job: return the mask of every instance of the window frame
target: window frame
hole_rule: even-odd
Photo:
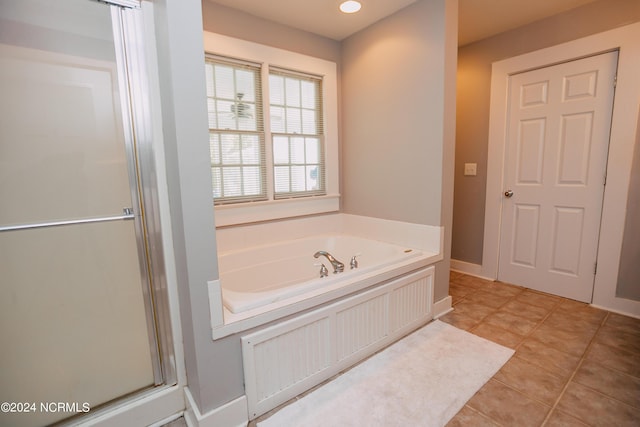
[[[287,70],[322,77],[322,114],[324,122],[325,194],[281,199],[274,199],[274,190],[272,186],[267,187],[268,200],[230,204],[214,205],[216,226],[225,226],[338,211],[340,199],[339,190],[338,124],[337,111],[337,68],[334,62],[256,43],[204,31],[204,49],[207,54],[260,64],[263,84],[262,100],[263,104],[265,142],[265,154],[267,173],[271,175],[269,182],[273,182],[273,161],[272,138],[268,113],[269,103],[269,89],[268,85],[270,66],[280,70]]]

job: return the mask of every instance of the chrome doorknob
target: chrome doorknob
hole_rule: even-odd
[[[508,198],[511,198],[513,195],[514,194],[512,190],[508,190],[504,192],[504,196]]]

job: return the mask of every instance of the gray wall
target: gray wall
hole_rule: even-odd
[[[348,213],[436,226],[445,225],[450,230],[452,179],[448,176],[453,164],[455,85],[454,78],[457,32],[457,1],[435,0],[431,1],[424,0],[416,3],[343,41],[342,72],[342,190],[343,210]],[[436,281],[436,300],[448,295],[448,257],[445,265],[439,266]],[[450,38],[446,41],[447,31]]]
[[[491,68],[492,62],[555,45],[632,23],[640,20],[640,2],[636,0],[600,0],[584,6],[460,48],[458,54],[457,128],[452,248],[452,259],[478,264],[482,263],[487,162]],[[474,177],[463,176],[464,163],[478,163],[478,174]]]
[[[444,51],[444,27],[442,1],[422,1],[410,6],[345,40],[343,44],[343,140],[342,159],[343,205],[345,212],[421,224],[441,225],[442,170]]]
[[[626,216],[620,263],[618,280],[616,292],[617,297],[625,298],[640,301],[640,131],[637,135],[635,143]],[[638,118],[639,130],[640,128],[640,114]]]

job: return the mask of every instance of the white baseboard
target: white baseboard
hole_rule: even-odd
[[[451,259],[450,264],[450,268],[455,271],[476,277],[486,280],[494,281],[496,278],[489,278],[482,275],[482,265],[467,262],[458,260]]]
[[[175,414],[174,414],[166,418],[149,425],[148,427],[162,427],[180,418],[184,418],[184,412],[180,412]]]
[[[248,423],[247,400],[245,395],[242,396],[224,405],[214,409],[202,415],[187,386],[185,388],[185,393],[186,409],[184,413],[184,417],[186,422],[189,427],[217,427],[221,426],[238,427],[245,427]]]
[[[95,416],[84,419],[80,422],[83,426],[102,427],[137,425],[151,426],[165,419],[173,417],[184,410],[183,386],[176,385],[156,391],[155,390],[142,397],[102,411],[98,410]]]
[[[452,305],[452,296],[448,296],[434,303],[433,308],[434,320],[444,315],[453,310]]]
[[[627,305],[621,309],[617,307],[609,307],[596,304],[590,304],[590,306],[598,309],[605,310],[618,314],[638,319],[640,319],[640,304],[636,304],[636,310],[629,310]]]

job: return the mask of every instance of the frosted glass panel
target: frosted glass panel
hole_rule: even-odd
[[[123,208],[131,206],[127,164],[117,95],[117,79],[115,63],[42,51],[35,49],[0,44],[0,118],[0,225],[120,214]]]
[[[0,401],[29,402],[87,402],[93,407],[154,383],[136,247],[133,221],[120,221],[7,232],[0,233],[0,270],[3,276],[0,291],[0,337],[3,349],[0,353]],[[23,426],[44,425],[75,414],[63,413],[49,414],[0,414],[0,425]]]

